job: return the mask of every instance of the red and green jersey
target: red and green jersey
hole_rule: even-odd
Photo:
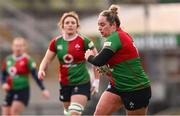
[[[141,61],[139,57],[138,52],[132,39],[127,33],[123,31],[119,28],[118,30],[114,32],[108,37],[107,38],[104,44],[104,48],[107,48],[113,51],[114,53],[113,57],[109,60],[107,64],[112,68],[112,77],[111,82],[117,90],[121,91],[132,91],[145,88],[149,86],[150,86],[150,82],[141,65]]]
[[[6,59],[3,64],[2,71],[6,71],[7,73],[8,74],[6,78],[7,82],[10,86],[12,90],[17,90],[28,87],[29,86],[28,75],[32,69],[36,67],[36,64],[31,57],[26,54],[23,55],[19,57],[16,57],[12,55],[9,55]]]
[[[94,44],[86,37],[84,37],[80,35],[76,35],[76,37],[69,41],[65,40],[62,36],[52,39],[49,46],[49,50],[56,53],[57,56],[60,63],[60,74],[59,79],[62,85],[74,85],[86,83],[90,80],[88,72],[86,68],[86,62],[84,56],[86,50],[88,49],[92,49],[94,46]]]

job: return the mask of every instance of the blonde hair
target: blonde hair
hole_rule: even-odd
[[[80,25],[79,17],[77,13],[73,11],[69,12],[64,13],[60,19],[59,23],[58,21],[58,26],[62,29],[64,26],[64,20],[68,17],[72,17],[76,20],[77,26],[78,28]]]
[[[106,17],[108,22],[111,24],[113,24],[115,22],[118,28],[120,25],[120,20],[118,16],[118,12],[119,6],[118,5],[114,5],[114,4],[110,6],[108,10],[105,10],[100,13],[100,16],[105,16]]]

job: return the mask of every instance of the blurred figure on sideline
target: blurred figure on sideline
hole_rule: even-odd
[[[39,70],[38,76],[40,80],[44,79],[45,75],[45,71],[47,67],[48,64],[53,60],[56,55],[58,59],[60,64],[60,74],[59,78],[60,88],[60,93],[59,97],[60,101],[62,101],[64,105],[64,114],[67,115],[81,115],[87,103],[87,101],[90,99],[91,91],[93,95],[97,91],[98,93],[99,83],[99,79],[98,75],[94,69],[95,74],[95,78],[92,85],[91,89],[90,76],[86,67],[86,61],[84,57],[85,52],[87,49],[91,49],[96,55],[97,52],[94,46],[93,42],[92,42],[86,37],[78,33],[78,28],[79,30],[80,24],[78,15],[74,12],[66,12],[68,13],[64,13],[60,20],[58,24],[59,27],[62,31],[62,35],[59,36],[52,39],[45,55],[41,63]]]
[[[36,68],[36,64],[32,57],[28,55],[26,51],[27,47],[27,44],[24,38],[20,37],[18,37],[14,39],[12,45],[12,51],[13,53],[11,55],[7,56],[3,63],[2,68],[2,79],[1,77],[2,83],[2,89],[6,91],[6,95],[2,108],[2,115],[20,115],[23,111],[26,105],[27,107],[28,105],[30,94],[30,90],[29,86],[30,86],[28,77],[29,73],[31,73],[38,86],[39,86],[42,91],[42,95],[46,98],[49,98],[49,94],[48,90],[46,90],[42,82],[43,81],[38,80],[37,70]]]
[[[146,115],[150,98],[151,98],[151,91],[150,82],[141,65],[141,60],[139,56],[138,52],[132,38],[130,37],[128,33],[124,32],[120,27],[120,21],[118,15],[118,6],[112,5],[109,10],[105,10],[101,12],[99,16],[98,21],[99,30],[101,34],[107,40],[105,40],[103,48],[100,53],[95,55],[93,51],[89,50],[85,53],[85,58],[91,63],[96,66],[100,67],[104,65],[108,65],[110,70],[105,71],[109,78],[110,82],[106,91],[102,95],[97,105],[94,115],[113,115],[111,114],[124,106],[128,115]]]

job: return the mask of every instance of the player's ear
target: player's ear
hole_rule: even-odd
[[[115,22],[111,25],[113,29],[116,29],[117,25],[116,22]]]

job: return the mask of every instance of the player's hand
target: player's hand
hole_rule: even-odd
[[[91,90],[91,94],[93,95],[99,92],[99,79],[94,79]]]
[[[38,74],[38,78],[39,80],[43,80],[46,74],[45,75],[45,71],[41,70],[39,70]]]
[[[10,90],[10,86],[6,83],[2,85],[2,89],[6,91],[9,91]]]
[[[103,75],[103,71],[99,68],[101,67],[96,67],[96,71],[101,75]]]
[[[95,54],[93,50],[88,49],[85,53],[85,57],[86,61],[89,57],[89,56],[93,55],[94,57]]]
[[[42,94],[45,99],[49,99],[50,95],[49,91],[45,89],[45,90],[42,91]]]

